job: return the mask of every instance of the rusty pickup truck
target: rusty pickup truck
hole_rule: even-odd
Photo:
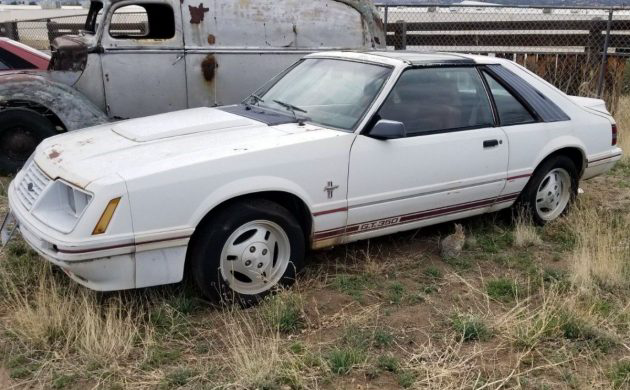
[[[0,74],[0,172],[14,172],[21,167],[41,140],[58,133],[93,126],[107,121],[131,118],[195,107],[232,104],[240,101],[265,82],[308,53],[325,50],[370,49],[381,47],[386,40],[378,11],[369,0],[93,0],[90,5],[84,28],[79,34],[62,36],[54,40],[51,46],[52,56],[48,71],[15,71]]]

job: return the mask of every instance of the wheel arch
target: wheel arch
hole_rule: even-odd
[[[581,178],[587,165],[587,159],[586,154],[584,150],[581,146],[575,145],[570,146],[566,146],[558,148],[546,153],[545,157],[539,160],[539,161],[536,165],[535,171],[546,161],[554,157],[559,155],[563,155],[571,159],[575,165],[577,169],[578,173],[578,179]]]
[[[65,124],[57,114],[49,108],[39,103],[32,101],[11,99],[11,100],[2,101],[0,104],[0,111],[17,108],[26,109],[33,111],[39,114],[49,120],[55,127],[58,132],[62,132],[67,131]]]
[[[107,121],[107,116],[86,97],[76,90],[64,84],[49,79],[42,74],[32,73],[19,73],[0,76],[0,109],[16,107],[27,108],[43,114],[52,120],[54,124],[64,130],[70,131],[99,124]]]
[[[284,207],[295,216],[303,230],[304,238],[306,243],[310,243],[313,227],[313,217],[307,202],[301,197],[292,192],[285,190],[264,190],[235,195],[221,201],[206,212],[196,225],[193,233],[190,238],[185,263],[185,274],[187,274],[190,266],[190,249],[201,227],[210,222],[214,216],[226,208],[236,203],[252,199],[263,199],[271,201]]]

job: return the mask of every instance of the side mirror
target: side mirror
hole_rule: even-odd
[[[402,138],[406,137],[406,132],[405,125],[401,122],[382,119],[375,124],[369,133],[371,137],[382,140]]]

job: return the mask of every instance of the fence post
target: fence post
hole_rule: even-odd
[[[3,29],[6,37],[16,41],[19,41],[19,35],[17,21],[13,21],[15,22],[4,22],[3,25]]]
[[[384,7],[384,16],[383,20],[385,37],[387,37],[388,16],[388,7],[386,4]],[[386,40],[387,42],[387,39]],[[386,46],[386,43],[385,44]]]
[[[611,26],[613,15],[613,9],[610,9],[609,11],[607,23],[606,32],[603,48],[602,57],[599,76],[597,87],[597,95],[600,99],[602,97],[603,89],[605,78],[605,71],[607,66],[607,62],[609,42],[610,36]]]
[[[394,46],[395,50],[406,50],[407,32],[407,25],[406,21],[402,20],[396,21],[395,38]]]
[[[46,22],[47,33],[48,37],[49,45],[52,44],[53,40],[58,36],[58,27],[56,26],[56,22],[52,21],[51,19],[47,19]]]

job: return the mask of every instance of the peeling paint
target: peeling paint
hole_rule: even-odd
[[[48,155],[49,159],[54,159],[58,158],[61,154],[62,153],[56,150],[57,149],[52,149],[52,150]]]

